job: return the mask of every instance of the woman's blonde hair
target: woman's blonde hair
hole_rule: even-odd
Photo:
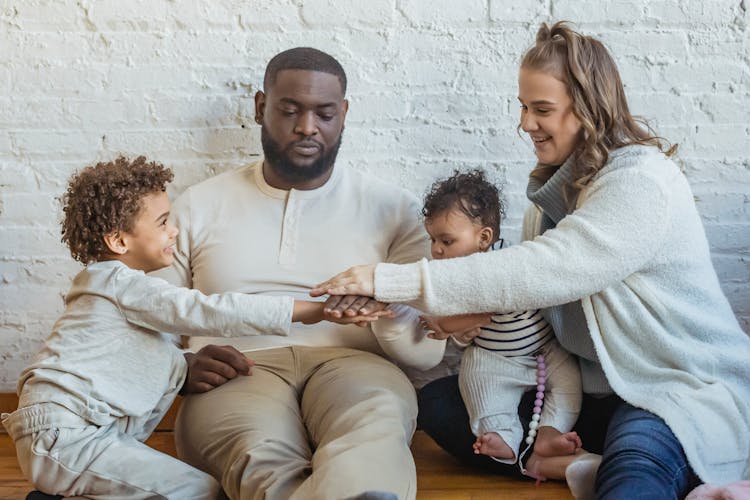
[[[611,151],[630,144],[654,145],[670,157],[678,147],[660,138],[643,119],[634,117],[630,113],[620,76],[616,64],[603,44],[597,40],[574,31],[566,21],[560,21],[549,27],[543,23],[537,33],[535,44],[523,56],[521,68],[531,69],[547,73],[566,84],[573,103],[573,112],[582,124],[582,142],[574,153],[576,161],[574,169],[575,187],[581,189],[605,165]],[[546,180],[555,172],[549,166],[539,165],[532,171],[531,176]]]

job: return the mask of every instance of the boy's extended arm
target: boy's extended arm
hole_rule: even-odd
[[[294,300],[289,297],[229,293],[206,295],[196,290],[175,286],[159,278],[153,277],[122,267],[112,279],[110,293],[129,322],[153,330],[188,335],[229,337],[266,334],[287,335],[293,318]],[[311,305],[301,312],[298,319],[310,321],[319,309],[322,315],[322,306]]]

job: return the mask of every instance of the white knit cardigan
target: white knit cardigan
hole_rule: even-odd
[[[430,313],[444,315],[487,312],[505,312],[547,307],[581,299],[588,328],[605,375],[614,391],[628,403],[660,416],[677,436],[693,469],[704,482],[722,484],[748,477],[750,448],[750,338],[740,328],[712,267],[707,240],[687,180],[675,164],[652,147],[629,146],[612,153],[607,164],[580,195],[575,210],[542,235],[538,235],[540,212],[533,206],[524,219],[524,234],[534,238],[507,249],[450,260],[425,260],[407,265],[379,264],[375,273],[375,298],[387,302],[407,302]]]

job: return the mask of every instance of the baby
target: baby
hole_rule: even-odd
[[[438,318],[422,316],[422,324],[431,337],[440,339],[450,337],[465,348],[459,375],[460,390],[470,417],[471,428],[477,439],[473,446],[475,453],[487,455],[500,462],[518,463],[523,472],[533,476],[531,462],[537,458],[580,454],[582,443],[576,432],[571,431],[579,414],[582,398],[580,376],[576,360],[559,345],[550,326],[540,310],[496,314],[478,314]],[[476,170],[468,173],[455,173],[452,177],[435,183],[426,197],[423,211],[425,226],[431,241],[431,254],[434,259],[456,258],[490,250],[499,240],[500,219],[503,211],[497,188],[488,182],[481,171]],[[537,397],[528,435],[524,438],[522,425],[518,417],[518,406],[523,392],[535,389]],[[534,446],[528,472],[520,460]],[[492,286],[478,282],[476,286]]]
[[[65,309],[33,363],[21,373],[18,384],[19,410],[3,416],[3,423],[15,443],[19,464],[26,477],[40,490],[48,494],[105,498],[216,498],[221,488],[211,476],[143,444],[170,406],[186,380],[187,368],[185,356],[162,332],[208,336],[287,335],[292,321],[311,323],[323,320],[323,304],[275,296],[257,296],[235,293],[206,296],[195,290],[172,286],[165,281],[144,274],[171,265],[178,229],[169,223],[170,203],[164,188],[174,177],[169,169],[140,157],[132,161],[122,157],[113,162],[96,164],[73,176],[63,199],[62,241],[67,244],[73,257],[86,266],[75,278],[65,300]]]

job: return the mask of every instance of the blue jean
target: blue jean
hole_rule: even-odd
[[[633,407],[616,396],[597,399],[584,394],[582,410],[574,429],[579,434],[587,451],[603,454],[603,459],[597,478],[597,499],[660,499],[683,498],[698,482],[684,455],[684,451],[674,435],[662,419],[646,411]],[[472,447],[475,437],[470,430],[468,416],[458,388],[457,375],[436,380],[423,387],[418,394],[419,411],[418,425],[442,447],[464,464],[503,475],[520,476],[519,466],[499,463],[483,455],[474,455]],[[526,430],[533,405],[534,393],[526,393],[519,405],[519,416]]]

